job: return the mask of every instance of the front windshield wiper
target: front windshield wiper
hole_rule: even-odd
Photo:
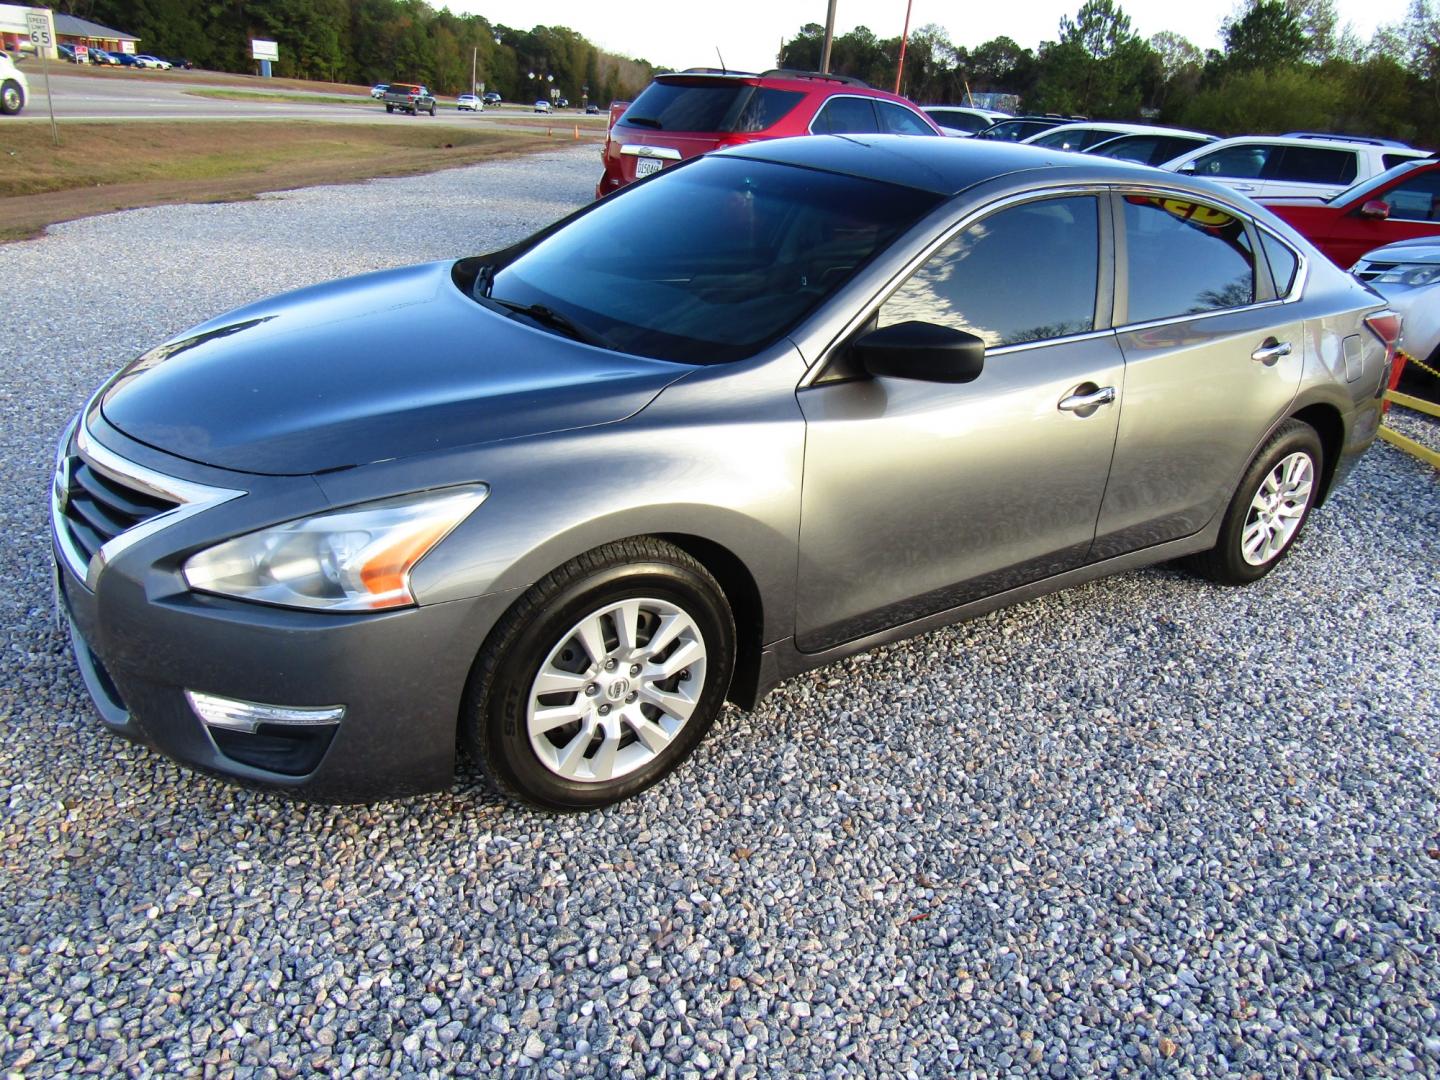
[[[614,350],[615,346],[603,336],[579,325],[563,314],[545,305],[537,303],[527,305],[488,295],[489,285],[487,284],[483,299],[487,302],[528,317],[537,322],[557,330],[583,343],[602,348]]]
[[[628,125],[635,125],[649,127],[663,130],[663,125],[658,119],[646,117],[634,117],[627,115],[623,117],[623,122]]]

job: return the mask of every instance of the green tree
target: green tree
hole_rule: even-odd
[[[1292,67],[1305,60],[1309,44],[1304,27],[1298,15],[1282,0],[1252,0],[1251,5],[1238,20],[1228,20],[1222,31],[1225,67],[1228,71],[1274,70],[1281,67]]]
[[[1148,91],[1152,90],[1160,77],[1159,60],[1149,45],[1132,32],[1130,19],[1113,0],[1086,0],[1074,19],[1061,17],[1059,42],[1042,44],[1040,56],[1041,73],[1033,106],[1047,111],[1110,117],[1135,115]]]

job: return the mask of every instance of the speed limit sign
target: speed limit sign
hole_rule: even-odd
[[[26,12],[27,27],[30,39],[37,51],[50,49],[53,45],[49,13],[33,11]]]

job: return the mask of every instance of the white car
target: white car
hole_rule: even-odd
[[[936,105],[921,108],[947,136],[964,137],[971,137],[996,121],[1009,118],[1010,114],[1001,111],[967,106]]]
[[[1402,336],[1398,346],[1409,355],[1433,367],[1440,366],[1440,236],[1395,242],[1367,253],[1351,269],[1352,273],[1382,294],[1394,310],[1403,316]]]
[[[1284,136],[1245,136],[1222,140],[1180,156],[1161,166],[1166,170],[1215,180],[1252,198],[1309,198],[1321,203],[1356,183],[1380,174],[1405,161],[1430,156],[1427,152],[1376,139],[1306,135]]]
[[[1021,140],[1026,144],[1052,149],[1081,152],[1124,135],[1144,134],[1155,135],[1198,135],[1190,130],[1120,122],[1097,122],[1087,121],[1063,124]]]
[[[479,112],[483,111],[483,104],[481,100],[477,95],[471,94],[462,94],[457,97],[457,110]]]
[[[551,112],[551,106],[549,101],[542,99],[535,101],[533,111],[537,113],[545,113],[547,114]]]
[[[143,68],[151,68],[161,70],[169,70],[173,67],[170,62],[145,54],[140,54],[135,56],[136,65]]]
[[[382,99],[389,88],[389,84],[375,84],[370,91],[370,96],[374,99],[378,100]]]
[[[28,99],[28,83],[24,75],[7,53],[0,51],[0,114],[11,115],[18,114],[24,107]]]

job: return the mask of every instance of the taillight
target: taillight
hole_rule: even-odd
[[[1403,323],[1402,316],[1392,310],[1387,309],[1364,317],[1365,324],[1387,346],[1387,359],[1393,355],[1401,334]]]
[[[1382,397],[1387,390],[1394,390],[1399,380],[1404,365],[1395,365],[1398,343],[1403,327],[1403,317],[1392,310],[1387,309],[1365,317],[1363,321],[1385,346],[1386,350],[1383,374],[1376,397]],[[1382,404],[1382,413],[1388,411],[1390,402],[1386,401]]]

